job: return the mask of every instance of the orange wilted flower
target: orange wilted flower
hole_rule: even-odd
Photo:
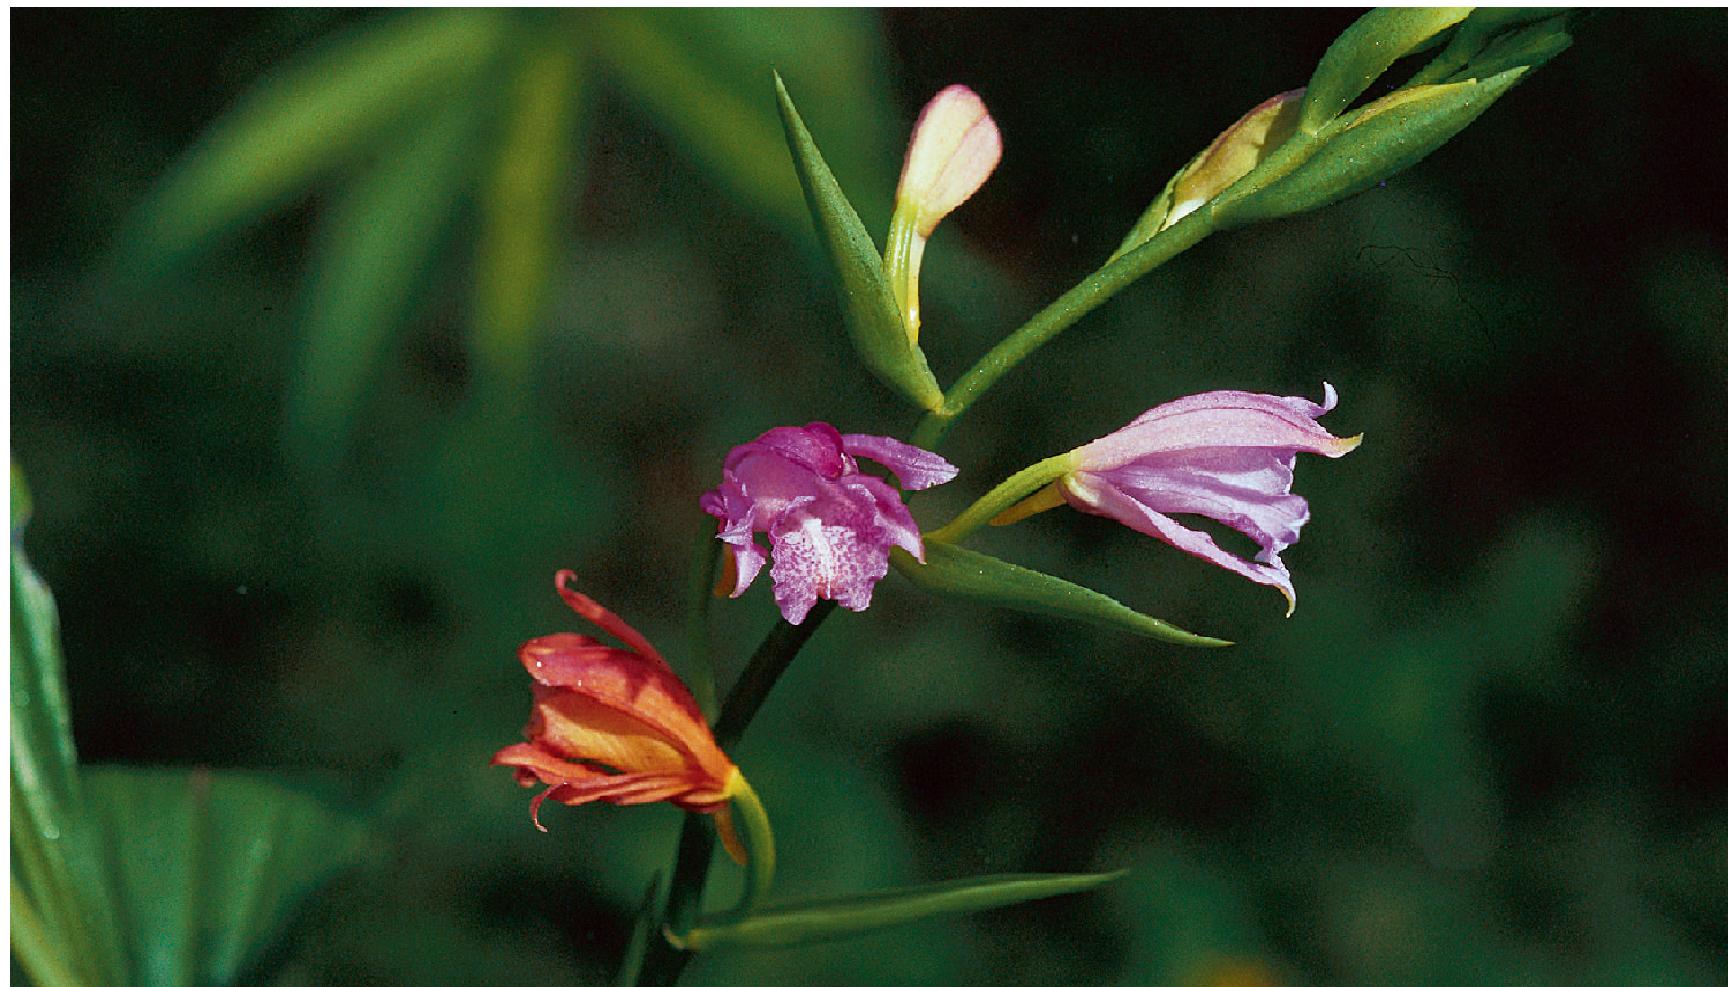
[[[575,573],[561,569],[554,578],[557,591],[574,611],[624,644],[614,647],[589,636],[566,632],[535,638],[521,645],[519,658],[534,680],[532,714],[525,731],[527,742],[510,745],[495,754],[491,763],[514,767],[520,785],[548,785],[530,804],[535,825],[544,831],[537,817],[541,803],[548,798],[573,806],[597,800],[626,806],[664,800],[689,811],[713,813],[730,851],[740,857],[725,810],[728,802],[745,787],[742,774],[719,747],[692,696],[659,653],[640,633],[590,598],[566,586]]]

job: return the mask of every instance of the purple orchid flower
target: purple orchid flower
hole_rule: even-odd
[[[830,599],[859,612],[869,605],[875,583],[888,571],[889,548],[898,546],[922,561],[924,556],[921,534],[898,492],[883,479],[860,472],[855,457],[869,458],[890,469],[905,490],[922,490],[952,480],[958,469],[939,456],[889,437],[841,433],[823,421],[800,427],[779,427],[733,449],[724,460],[722,484],[702,495],[700,507],[721,522],[718,538],[727,545],[736,578],[730,596],[739,597],[753,581],[768,557],[754,535],[766,532],[771,546],[776,603],[788,623],[800,624],[818,598]]]
[[[997,522],[1006,523],[1060,502],[1052,494],[1079,510],[1108,517],[1252,581],[1278,588],[1294,611],[1295,589],[1279,552],[1295,543],[1310,514],[1306,500],[1291,493],[1295,453],[1306,452],[1337,458],[1358,446],[1362,437],[1338,438],[1314,421],[1337,405],[1337,392],[1327,383],[1321,405],[1305,399],[1235,391],[1211,391],[1158,405],[1114,433],[1074,450],[1067,459],[1072,469],[1047,491],[1006,512]],[[1171,514],[1192,514],[1211,518],[1251,537],[1262,549],[1251,561],[1223,550],[1209,534],[1183,526]]]

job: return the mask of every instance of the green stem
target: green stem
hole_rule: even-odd
[[[1015,473],[976,501],[943,527],[925,534],[925,540],[956,543],[1007,509],[1073,470],[1074,453],[1070,452],[1042,460]]]
[[[728,693],[714,732],[718,743],[724,748],[729,748],[739,741],[775,684],[797,654],[836,607],[834,601],[822,600],[815,605],[801,624],[791,625],[783,620],[778,622],[752,656],[739,678]]]
[[[753,655],[726,698],[714,733],[721,747],[729,747],[739,740],[784,670],[836,606],[832,601],[819,601],[799,626],[778,622]],[[666,906],[666,928],[681,936],[694,925],[713,852],[715,833],[709,821],[696,813],[685,814]],[[672,987],[692,955],[673,946],[663,934],[653,936],[637,983],[642,987]]]
[[[711,636],[709,630],[709,615],[713,597],[716,564],[720,556],[721,544],[714,536],[713,522],[705,518],[700,527],[700,540],[695,548],[689,587],[691,603],[687,624],[688,683],[704,717],[710,721],[714,718],[717,704]]]
[[[733,816],[749,856],[745,887],[732,914],[738,919],[748,916],[755,905],[765,897],[771,887],[775,871],[776,857],[774,838],[768,814],[754,790],[740,774],[740,787],[731,800]],[[727,920],[718,918],[717,922],[722,924]]]
[[[1200,210],[1153,237],[1144,244],[1105,265],[1050,304],[989,351],[948,390],[941,408],[926,415],[913,434],[912,443],[926,449],[935,449],[957,418],[1010,370],[1045,343],[1136,280],[1203,239],[1213,230],[1209,210]]]

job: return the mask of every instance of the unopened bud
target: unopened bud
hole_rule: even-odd
[[[1002,154],[1000,132],[978,95],[964,85],[952,85],[942,90],[925,106],[914,128],[901,173],[885,259],[887,275],[903,314],[910,340],[916,344],[919,324],[917,284],[925,244],[940,221],[977,191],[994,170]]]

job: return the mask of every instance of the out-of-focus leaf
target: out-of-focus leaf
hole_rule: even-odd
[[[266,77],[210,128],[133,217],[119,244],[122,267],[132,272],[154,273],[177,256],[257,217],[289,197],[304,191],[316,178],[382,142],[402,120],[419,116],[473,88],[501,45],[508,16],[497,10],[448,9],[397,14],[335,39]]]
[[[877,248],[829,169],[780,79],[776,74],[775,83],[788,144],[821,241],[840,280],[851,338],[865,365],[885,383],[919,407],[933,411],[942,405],[942,393],[921,351],[909,339],[900,310],[885,276]]]
[[[1298,126],[1301,131],[1311,134],[1340,114],[1396,60],[1419,49],[1432,38],[1469,15],[1471,7],[1452,8],[1381,8],[1370,11],[1345,30],[1330,46],[1310,79]]]
[[[597,52],[629,94],[654,115],[687,150],[721,182],[784,229],[801,236],[808,234],[796,181],[781,152],[782,132],[764,88],[775,69],[808,84],[806,106],[819,109],[821,119],[843,119],[848,124],[828,140],[830,161],[869,195],[863,214],[874,223],[886,221],[895,165],[884,46],[878,16],[865,10],[724,9],[595,11],[591,16]]]
[[[894,549],[890,557],[896,569],[913,583],[935,594],[966,598],[996,606],[1086,621],[1177,644],[1200,646],[1225,646],[1231,642],[1187,632],[1164,621],[1140,613],[1105,595],[1051,575],[948,543],[925,540],[926,563],[920,564],[903,550]]]
[[[1127,871],[1099,874],[1031,875],[996,875],[820,900],[762,910],[736,924],[693,929],[686,938],[687,948],[698,950],[722,946],[784,947],[861,935],[927,918],[977,912],[1044,898],[1090,890],[1119,877]]]
[[[660,914],[660,887],[663,876],[657,872],[646,889],[639,907],[635,924],[623,958],[614,980],[615,987],[635,987],[641,975],[648,945],[652,937],[658,934]]]
[[[478,93],[450,101],[401,136],[328,212],[310,278],[300,360],[290,386],[285,443],[293,459],[315,469],[329,469],[339,460],[362,397],[395,330],[410,311],[448,223],[469,188],[475,163],[475,144],[488,101]]]
[[[53,597],[24,554],[15,527],[11,561],[11,806],[13,941],[15,954],[27,972],[43,985],[123,985],[123,950],[108,897],[95,823],[84,810],[85,795],[77,771],[59,642],[57,613]],[[12,480],[15,526],[19,505],[30,498],[15,465]]]
[[[1459,133],[1511,87],[1527,70],[1521,66],[1486,79],[1400,90],[1344,116],[1317,136],[1318,149],[1292,172],[1267,186],[1216,209],[1221,222],[1237,224],[1315,209],[1357,193],[1417,163]]]
[[[541,324],[565,231],[562,217],[568,191],[577,181],[575,124],[580,109],[582,56],[572,39],[560,32],[548,37],[525,53],[513,71],[501,143],[482,191],[479,238],[476,250],[472,347],[476,387],[493,391],[520,391],[533,356],[534,332]]]
[[[359,821],[266,777],[238,773],[160,768],[99,767],[85,770],[86,788],[92,807],[104,819],[120,910],[131,951],[133,983],[164,987],[235,983],[283,925],[291,910],[314,888],[357,859],[365,834]]]

